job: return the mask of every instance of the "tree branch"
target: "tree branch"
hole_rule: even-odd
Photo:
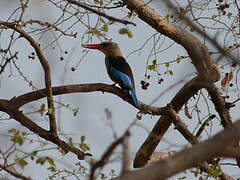
[[[106,18],[111,21],[116,22],[117,22],[127,25],[127,24],[131,24],[135,26],[136,26],[136,24],[132,22],[125,20],[119,19],[112,16],[108,15],[103,12],[97,10],[90,7],[85,4],[82,3],[78,1],[72,0],[65,0],[70,3],[78,6],[86,10],[94,13],[98,15]]]
[[[130,10],[135,11],[138,15],[138,17],[162,34],[170,38],[184,47],[188,53],[195,67],[201,78],[205,79],[207,81],[212,81],[214,82],[219,80],[220,79],[220,75],[217,68],[216,68],[211,59],[208,51],[207,47],[191,34],[188,32],[181,29],[181,28],[174,24],[169,22],[163,17],[158,14],[155,10],[151,8],[142,0],[123,0],[123,2],[127,4],[127,6]]]
[[[10,29],[12,29],[16,31],[23,37],[27,40],[34,49],[38,57],[44,71],[45,79],[46,92],[47,98],[48,108],[48,112],[50,128],[50,132],[54,134],[53,135],[57,136],[57,127],[55,115],[55,110],[54,106],[52,90],[51,85],[51,76],[50,67],[47,60],[43,54],[41,50],[40,46],[28,33],[21,29],[18,25],[14,23],[10,23],[2,21],[0,21],[0,25],[2,25]]]
[[[84,153],[78,149],[68,144],[60,139],[59,138],[58,136],[53,136],[51,132],[47,131],[39,126],[28,118],[20,111],[16,108],[14,104],[6,100],[0,100],[0,111],[6,112],[9,116],[17,121],[22,125],[27,128],[31,131],[43,138],[55,144],[61,148],[66,153],[70,151],[71,152],[77,155],[80,160],[84,159],[86,155],[87,156],[89,156],[92,154],[86,153]]]
[[[130,161],[131,159],[129,153],[129,136],[125,136],[125,137],[122,143],[122,157],[123,155],[122,160],[121,175],[122,175],[129,171],[131,166],[130,165]]]
[[[95,174],[96,169],[99,168],[103,167],[107,162],[118,145],[123,143],[125,139],[126,138],[130,136],[130,132],[127,130],[122,136],[114,141],[107,149],[99,161],[98,161],[91,166],[91,172],[89,178],[91,180],[92,180],[96,179],[94,174]]]
[[[15,52],[14,55],[10,56],[12,57],[6,58],[6,59],[5,63],[2,65],[0,65],[0,74],[2,74],[3,73],[6,66],[8,64],[13,60],[19,58],[17,56],[18,52]]]
[[[224,48],[216,41],[216,37],[215,39],[212,38],[206,33],[196,25],[194,24],[192,19],[190,19],[185,15],[184,14],[179,12],[177,7],[169,0],[165,1],[165,2],[169,8],[171,8],[176,13],[180,16],[180,18],[184,20],[185,24],[186,24],[192,28],[192,29],[203,37],[204,37],[211,42],[212,45],[215,46],[216,49],[218,49],[218,51],[222,53],[223,57],[227,55],[234,63],[235,64],[239,64],[239,62],[236,57],[234,57],[230,54],[229,54],[234,48],[229,48],[232,50],[227,51],[226,52]],[[237,48],[240,47],[235,45],[234,44],[235,48]]]
[[[210,139],[195,145],[189,148],[184,149],[181,151],[173,155],[168,158],[161,160],[156,163],[153,163],[145,168],[138,170],[130,172],[115,179],[118,180],[159,180],[166,179],[189,168],[195,167],[199,164],[205,161],[218,157],[227,156],[226,152],[228,147],[233,145],[234,142],[240,140],[240,120],[228,128],[222,131]],[[238,156],[240,156],[240,152],[238,152]],[[231,152],[228,156],[231,157]]]
[[[135,11],[138,15],[138,17],[154,28],[156,30],[162,34],[170,38],[184,47],[188,53],[199,75],[199,78],[208,83],[216,82],[220,79],[220,75],[218,71],[217,67],[212,61],[209,54],[207,47],[191,34],[188,32],[183,30],[179,27],[169,22],[163,17],[158,14],[155,10],[151,8],[142,0],[123,0],[127,5],[130,10]],[[148,160],[164,134],[170,125],[171,125],[172,119],[169,117],[162,116],[157,123],[150,134],[137,153],[134,163],[134,167],[138,167],[142,166],[147,163]],[[196,89],[192,91],[185,91],[187,89],[182,89],[186,94],[190,92],[190,96],[186,96],[180,97],[178,93],[175,97],[179,97],[180,107],[190,99],[197,91],[205,86],[199,85]],[[182,124],[179,129],[180,131],[192,144],[197,142],[192,133],[185,128],[184,129],[184,125],[181,121],[177,121]],[[181,110],[174,104],[179,102],[174,98],[171,103],[172,103],[174,109],[177,113]],[[187,100],[183,97],[188,97]]]
[[[134,167],[140,167],[145,165],[154,151],[156,147],[167,130],[170,126],[172,122],[172,119],[168,116],[161,116],[160,118],[140,148],[137,153],[134,162]],[[172,100],[171,103],[173,107],[173,109],[177,112],[179,112],[184,104],[195,94],[197,93],[199,89],[200,89],[207,85],[207,83],[202,83],[199,77],[195,77],[183,86],[178,92]]]
[[[209,86],[206,88],[209,94],[214,105],[216,110],[218,113],[221,119],[221,124],[222,124],[224,128],[229,127],[232,123],[232,119],[229,112],[229,108],[227,108],[227,104],[226,102],[221,95],[221,94],[217,87],[213,84],[210,86]]]
[[[208,117],[208,119],[203,122],[203,123],[197,132],[195,136],[198,137],[199,137],[205,128],[209,123],[209,122],[215,118],[217,116],[215,115],[210,115],[212,116]]]
[[[59,95],[73,93],[94,92],[98,91],[111,93],[116,95],[129,103],[134,106],[134,105],[127,94],[121,89],[115,86],[103,84],[104,83],[94,83],[90,84],[83,84],[69,85],[53,87],[52,88],[53,95]],[[47,90],[45,89],[35,91],[31,92],[21,95],[17,97],[13,97],[11,101],[17,108],[19,108],[25,104],[38,100],[47,96],[46,95]],[[140,104],[141,106],[141,113],[143,113],[155,115],[164,115],[165,113],[164,108],[159,107],[155,107],[148,105],[145,104],[141,102]]]
[[[225,100],[221,95],[221,94],[218,89],[213,83],[210,87],[206,88],[208,92],[215,107],[215,108],[219,115],[221,120],[221,124],[222,124],[224,128],[228,128],[229,127],[232,125],[232,119],[229,110],[229,108],[226,101]],[[236,158],[237,165],[240,167],[240,158]],[[235,147],[239,147],[239,141],[235,141],[234,145]]]
[[[24,176],[15,171],[10,168],[12,167],[3,166],[5,165],[0,164],[0,168],[4,170],[13,176],[20,179],[25,180],[33,180],[31,178]]]

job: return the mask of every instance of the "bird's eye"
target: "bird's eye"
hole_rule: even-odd
[[[100,44],[105,47],[109,45],[108,44],[103,42],[103,43]]]

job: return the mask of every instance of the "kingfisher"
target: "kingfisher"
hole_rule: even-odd
[[[122,54],[120,49],[117,43],[108,41],[107,42],[103,42],[99,44],[86,44],[82,45],[84,48],[101,50],[100,51],[105,54],[105,64],[107,71],[108,74],[111,80],[115,83],[119,84],[119,85],[129,96],[131,100],[133,105],[137,108],[140,109],[140,105],[136,95],[134,80],[133,74],[131,69],[129,65],[126,61]]]

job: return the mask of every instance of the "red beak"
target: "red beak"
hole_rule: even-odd
[[[102,47],[102,45],[100,44],[84,44],[82,45],[84,48],[93,49],[101,49]]]

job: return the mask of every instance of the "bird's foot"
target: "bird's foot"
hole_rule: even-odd
[[[142,119],[143,113],[140,111],[139,111],[136,116],[137,119],[140,120]]]
[[[110,86],[114,86],[115,87],[117,83],[115,81],[115,83]]]

